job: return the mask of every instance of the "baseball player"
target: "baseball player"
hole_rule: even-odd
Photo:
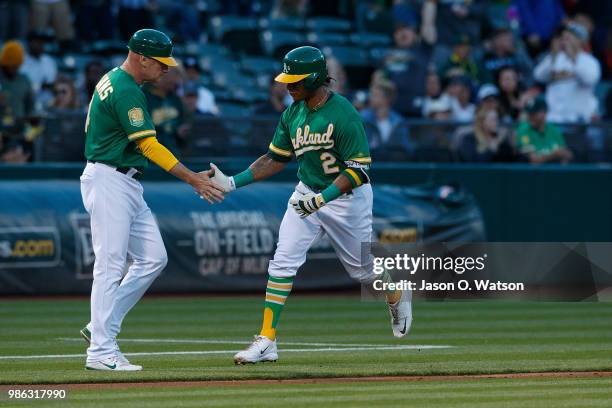
[[[210,202],[223,200],[222,190],[210,180],[208,172],[195,173],[184,166],[156,139],[156,132],[147,107],[147,101],[140,87],[143,83],[156,81],[177,64],[172,55],[173,43],[163,32],[144,28],[133,35],[128,44],[129,53],[124,63],[105,74],[97,84],[89,106],[85,129],[86,134],[85,153],[87,164],[81,178],[81,190],[84,206],[90,215],[92,239],[95,258],[91,299],[91,321],[80,333],[88,342],[86,368],[94,370],[137,371],[143,367],[130,363],[120,351],[116,341],[124,318],[167,264],[167,255],[158,226],[143,196],[143,188],[139,181],[148,159],[193,187],[195,192]],[[123,274],[128,253],[133,261],[124,278]]]
[[[329,79],[325,58],[319,49],[305,45],[286,53],[283,63],[283,72],[274,79],[285,84],[294,101],[282,114],[268,152],[255,161],[248,169],[232,177],[227,177],[212,162],[213,180],[227,193],[251,183],[269,177],[282,170],[294,155],[297,160],[299,182],[289,201],[279,232],[279,240],[275,254],[269,265],[262,329],[249,347],[234,356],[234,362],[238,364],[277,360],[276,329],[281,311],[292,288],[293,281],[299,267],[305,262],[308,248],[324,234],[328,235],[337,254],[350,276],[365,285],[371,285],[375,279],[372,256],[363,264],[361,257],[361,243],[372,241],[372,208],[373,198],[368,173],[371,160],[365,131],[359,114],[345,98],[328,90]],[[386,294],[392,318],[392,331],[397,338],[408,334],[412,319],[411,292],[392,291]]]

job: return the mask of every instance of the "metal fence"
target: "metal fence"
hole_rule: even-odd
[[[256,156],[265,153],[274,133],[278,117],[219,116],[195,116],[191,122],[192,128],[188,136],[180,145],[178,154],[183,158],[192,159],[207,157],[237,157]],[[457,151],[457,142],[461,135],[470,132],[470,124],[446,121],[434,121],[413,119],[404,121],[401,125],[406,129],[410,145],[391,142],[372,149],[372,156],[378,161],[456,162],[460,160]],[[45,130],[37,140],[35,146],[35,161],[50,162],[83,161],[85,115],[80,112],[64,112],[49,117],[44,121]],[[593,124],[564,124],[560,125],[569,148],[574,152],[574,162],[612,162],[612,122],[601,122]],[[512,134],[515,124],[505,124],[502,129]],[[369,138],[373,128],[366,126]]]

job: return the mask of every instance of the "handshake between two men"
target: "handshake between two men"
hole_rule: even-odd
[[[321,194],[307,193],[298,198],[292,197],[289,202],[298,215],[302,218],[304,218],[318,210],[326,204]],[[222,172],[214,163],[210,163],[211,169],[200,174],[205,173],[209,180],[216,190],[214,197],[217,198],[217,192],[222,191],[224,195],[235,190],[237,187],[234,177],[229,177]],[[277,169],[273,169],[271,173],[275,173],[284,167],[283,165]],[[201,195],[202,198],[207,200],[212,203],[210,199]],[[249,182],[255,181],[255,177],[251,174],[252,179]]]

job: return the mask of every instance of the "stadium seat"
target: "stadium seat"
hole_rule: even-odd
[[[211,19],[211,29],[214,40],[222,43],[226,45],[234,52],[255,55],[261,54],[261,46],[258,40],[259,27],[256,19],[247,17],[229,16],[216,16]]]
[[[200,57],[199,63],[202,69],[207,72],[212,73],[217,72],[221,70],[225,70],[232,71],[238,70],[239,66],[237,62],[229,58],[228,56],[211,54],[205,54]]]
[[[228,57],[230,53],[227,47],[221,44],[207,43],[191,43],[185,46],[185,53],[193,55],[205,56],[207,55],[224,56]]]
[[[307,42],[306,36],[302,33],[283,31],[275,31],[267,30],[261,33],[261,41],[265,53],[269,56],[271,56],[276,59],[281,58],[290,50],[298,46],[305,45]]]
[[[258,74],[262,73],[269,74],[273,73],[280,69],[281,65],[282,65],[279,60],[267,57],[263,57],[243,56],[240,60],[240,66],[243,71],[249,72],[254,74]]]
[[[306,26],[304,21],[300,19],[294,18],[263,18],[259,20],[259,26],[261,30],[286,31],[304,31]]]
[[[219,87],[224,88],[234,88],[238,87],[245,88],[256,88],[256,82],[255,78],[250,76],[243,73],[237,69],[220,69],[220,70],[212,72],[213,84]]]
[[[349,81],[353,88],[364,89],[368,87],[370,82],[371,76],[375,68],[369,57],[367,50],[363,48],[352,46],[335,46],[331,47],[323,47],[323,51],[326,56],[333,55],[344,67]]]
[[[248,117],[251,113],[249,107],[242,103],[236,102],[220,102],[217,104],[222,115],[237,118],[244,118]]]
[[[338,18],[330,17],[315,17],[307,20],[306,23],[306,27],[309,31],[318,32],[350,32],[352,28],[351,22],[348,20]]]
[[[230,90],[233,100],[247,105],[252,106],[265,101],[268,99],[268,92],[252,88],[235,87]]]
[[[307,34],[307,39],[309,43],[317,45],[318,47],[327,46],[347,45],[351,41],[347,35],[340,33],[318,32],[312,32]]]
[[[390,36],[388,35],[376,33],[363,32],[361,33],[353,33],[349,36],[352,43],[358,46],[367,47],[369,48],[374,47],[383,47],[392,45],[392,41]]]
[[[113,40],[100,40],[92,43],[87,52],[95,54],[104,56],[120,54],[126,54],[126,45],[124,42]]]

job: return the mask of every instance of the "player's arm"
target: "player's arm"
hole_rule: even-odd
[[[231,177],[227,176],[212,163],[210,164],[213,172],[212,178],[214,182],[221,186],[226,193],[260,180],[270,177],[284,169],[287,163],[291,160],[292,154],[292,147],[289,135],[289,132],[284,120],[285,112],[278,125],[273,139],[266,154],[260,157],[245,170]]]
[[[371,162],[367,140],[363,126],[360,120],[353,120],[347,124],[340,130],[336,136],[337,147],[343,164],[343,169],[333,182],[319,194],[310,193],[303,196],[290,202],[297,213],[303,218],[313,213],[328,203],[362,185],[370,182],[369,175],[369,167]]]
[[[148,111],[145,98],[142,93],[126,92],[118,96],[114,104],[115,111],[123,129],[130,141],[136,143],[143,155],[164,169],[192,186],[197,194],[211,203],[223,200],[222,189],[209,179],[210,171],[198,173],[193,172],[181,164],[175,156],[165,147],[157,141],[155,128]]]
[[[222,188],[225,193],[230,192],[236,189],[258,181],[263,180],[276,174],[285,168],[287,162],[278,161],[266,154],[260,157],[245,170],[231,177],[229,177],[222,172],[214,163],[210,163],[212,171],[212,180]]]

